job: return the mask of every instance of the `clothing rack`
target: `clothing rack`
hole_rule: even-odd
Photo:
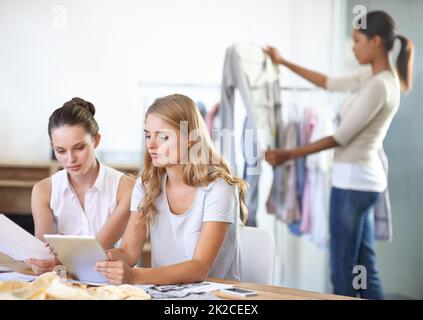
[[[291,87],[283,86],[279,88],[281,89],[279,90],[284,91],[310,91],[308,92],[315,91],[320,91],[324,89],[317,87]]]
[[[220,89],[221,85],[220,84],[196,83],[180,83],[174,82],[176,83],[166,82],[155,82],[145,81],[141,81],[137,83],[139,87],[174,87],[197,88],[201,88]],[[282,91],[321,91],[322,89],[318,87],[301,87],[285,86],[281,86],[280,89]]]
[[[176,83],[166,82],[155,82],[145,81],[141,81],[137,83],[139,87],[174,87],[195,88],[200,88],[219,89],[220,85],[216,84],[200,83],[182,83],[174,82]]]

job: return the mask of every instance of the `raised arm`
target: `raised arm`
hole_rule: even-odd
[[[295,73],[299,75],[307,80],[312,83],[322,88],[326,89],[327,76],[318,72],[307,69],[295,64],[288,61],[284,59],[276,48],[269,46],[263,50],[269,55],[273,62],[273,63],[283,65]]]

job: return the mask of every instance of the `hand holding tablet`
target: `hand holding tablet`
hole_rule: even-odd
[[[80,236],[58,235],[49,235],[47,234],[43,236],[45,240],[54,251],[60,261],[66,268],[68,273],[81,281],[102,284],[107,283],[107,279],[99,272],[95,270],[95,264],[100,261],[108,260],[106,252],[93,236]]]

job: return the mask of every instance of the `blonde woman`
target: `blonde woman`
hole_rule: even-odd
[[[239,257],[238,228],[242,218],[245,222],[247,215],[245,200],[247,185],[244,181],[232,175],[227,164],[216,152],[212,146],[206,127],[193,101],[184,95],[174,94],[156,100],[147,110],[145,124],[145,151],[143,172],[137,181],[132,194],[130,219],[119,249],[108,250],[109,261],[97,262],[97,270],[103,273],[111,284],[131,283],[164,284],[189,283],[203,280],[207,277],[239,280]],[[151,243],[152,268],[132,268],[138,259],[144,244],[149,235]]]

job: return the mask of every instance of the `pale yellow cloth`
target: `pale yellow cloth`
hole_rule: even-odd
[[[29,300],[56,300],[54,299],[68,300],[145,300],[152,298],[143,290],[135,286],[129,285],[122,285],[118,286],[108,285],[90,288],[86,285],[66,283],[62,282],[58,275],[52,272],[48,272],[40,276],[33,283],[28,283],[21,281],[4,281],[0,282],[0,300],[20,299]]]

